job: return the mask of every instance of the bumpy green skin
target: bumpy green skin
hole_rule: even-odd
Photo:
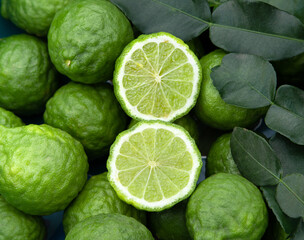
[[[86,182],[88,167],[87,157],[81,144],[67,133],[59,129],[46,125],[27,125],[27,126],[15,128],[7,128],[0,126],[0,193],[11,205],[24,212],[33,215],[47,215],[65,209],[70,202],[75,198]]]
[[[57,70],[71,79],[75,81],[90,84],[105,81],[112,79],[115,61],[123,49],[133,38],[133,30],[128,20],[118,8],[108,1],[100,0],[74,0],[56,14],[50,28],[48,35],[48,44],[50,56]]]
[[[0,125],[10,128],[17,127],[25,125],[24,124],[20,118],[15,115],[11,112],[4,109],[0,107]]]
[[[111,186],[107,179],[107,172],[91,177],[87,182],[83,189],[77,197],[69,206],[65,211],[63,221],[64,229],[66,234],[78,223],[89,217],[103,213],[105,214],[112,213],[117,213],[132,217],[136,219],[144,224],[146,223],[146,215],[144,211],[140,211],[120,200],[114,190]]]
[[[187,203],[187,201],[182,201],[184,202],[179,203],[171,208],[160,212],[153,212],[149,213],[148,218],[149,228],[155,237],[160,240],[191,240],[186,224],[186,219],[185,215]]]
[[[126,116],[120,106],[116,99],[110,84],[102,84],[90,86],[72,82],[60,88],[55,94],[47,103],[44,118],[45,123],[63,130],[67,132],[82,143],[90,159],[93,159],[107,154],[111,144],[113,143],[117,135],[126,128]]]
[[[7,203],[1,195],[0,197],[0,240],[39,240],[43,240],[46,232],[45,226],[41,217],[28,215],[18,210],[12,206]]]
[[[187,130],[191,136],[195,141],[197,144],[199,141],[199,130],[197,124],[193,118],[189,115],[187,115],[174,121],[174,123],[181,126]],[[128,127],[129,128],[133,127],[135,124],[139,122],[138,120],[132,119]]]
[[[214,174],[223,172],[224,173],[239,174],[240,176],[240,173],[234,160],[231,153],[230,143],[231,133],[229,133],[221,136],[213,143],[208,154],[207,159],[207,173],[209,176]]]
[[[86,240],[90,239],[115,240],[154,240],[154,239],[148,229],[142,224],[133,218],[124,215],[118,214],[101,214],[86,219],[78,224],[73,228],[71,230],[67,236],[65,240]]]
[[[268,222],[268,216],[266,207],[262,195],[256,186],[244,178],[238,175],[223,173],[218,173],[201,182],[189,200],[186,213],[187,225],[189,231],[194,240],[222,240],[226,239],[233,240],[260,240],[266,230]]]
[[[45,104],[49,98],[55,91],[57,86],[56,73],[50,61],[48,54],[46,43],[39,39],[29,35],[21,34],[8,37],[4,39],[0,40],[0,107],[4,108],[20,115],[29,115],[42,112]]]
[[[15,0],[2,0],[1,5],[1,13],[4,18],[11,20],[14,24],[23,29],[29,33],[38,35],[39,36],[46,36],[52,21],[56,12],[64,6],[70,1],[68,0]]]
[[[227,104],[222,99],[219,93],[213,84],[210,76],[212,68],[213,68],[221,64],[222,58],[227,54],[221,50],[215,50],[202,58],[200,61],[202,66],[203,75],[203,79],[201,87],[200,92],[195,109],[196,114],[199,119],[206,124],[212,127],[217,128],[223,130],[230,130],[237,126],[243,127],[247,127],[253,124],[264,114],[265,110],[264,108],[260,109],[246,109]]]

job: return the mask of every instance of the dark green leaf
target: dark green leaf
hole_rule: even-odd
[[[260,2],[242,2],[234,0],[223,3],[213,12],[212,17],[213,24],[211,25],[210,32],[211,41],[217,46],[230,52],[246,53],[261,56],[269,60],[278,60],[295,56],[304,52],[304,27],[300,20],[293,16],[270,5]]]
[[[304,238],[304,221],[302,220],[298,226],[294,236],[290,239],[292,240],[303,240]]]
[[[161,31],[168,32],[186,41],[198,36],[209,27],[209,23],[211,14],[209,6],[206,0],[130,0],[110,0],[120,8],[137,28],[142,32],[146,34]]]
[[[288,217],[285,213],[283,213],[275,198],[276,192],[276,187],[274,186],[268,186],[266,187],[261,187],[261,189],[268,205],[269,207],[273,212],[276,218],[280,224],[281,226],[287,234],[290,234],[295,231],[297,224],[299,221],[299,219],[296,219]]]
[[[276,89],[276,74],[274,69],[270,63],[260,57],[252,55],[231,53],[225,56],[222,61],[221,65],[212,69],[211,77],[215,86],[220,93],[223,100],[227,103],[245,108],[258,108],[270,105],[274,98]]]
[[[304,175],[296,173],[287,176],[283,178],[281,182],[277,185],[276,199],[284,213],[291,217],[295,218],[300,217],[304,217]]]
[[[233,131],[230,143],[232,156],[235,161],[237,165],[239,170],[243,176],[255,184],[259,186],[275,185],[279,182],[281,175],[281,165],[274,152],[269,145],[265,139],[251,131],[242,128],[236,127]]]
[[[283,135],[289,138],[293,142],[304,146],[304,105],[304,91],[298,88],[292,86],[286,85],[282,85],[277,91],[275,102],[269,109],[266,115],[265,120],[266,125],[271,129],[278,132]]]
[[[304,175],[304,146],[298,145],[293,143],[288,139],[277,133],[276,135],[271,138],[269,142],[271,146],[274,150],[281,163],[283,171],[283,176],[285,176],[294,173],[299,173]]]
[[[274,6],[291,14],[297,17],[304,23],[304,1],[302,0],[260,0],[259,1],[264,2]],[[256,1],[258,1],[259,0],[255,0]]]

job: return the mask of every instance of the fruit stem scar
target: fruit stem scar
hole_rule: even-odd
[[[70,66],[71,64],[71,60],[66,60],[65,62],[67,66]]]

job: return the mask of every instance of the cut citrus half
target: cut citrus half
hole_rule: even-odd
[[[202,166],[201,155],[193,140],[188,133],[181,127],[175,124],[158,121],[143,121],[138,123],[130,129],[120,133],[111,147],[110,154],[107,164],[109,181],[119,197],[123,200],[139,209],[150,211],[160,211],[169,208],[175,204],[186,198],[194,191],[200,172]]]
[[[187,114],[195,104],[199,91],[202,77],[201,66],[196,56],[183,41],[170,34],[161,32],[148,35],[142,35],[128,45],[117,60],[114,75],[113,83],[116,96],[126,113],[133,118],[140,120],[155,120],[172,121]]]

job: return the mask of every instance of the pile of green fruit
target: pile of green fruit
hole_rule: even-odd
[[[139,0],[1,0],[1,15],[26,32],[0,39],[0,240],[41,240],[51,238],[42,216],[64,211],[62,223],[67,240],[101,239],[106,240],[225,240],[304,240],[304,3],[285,5],[283,1],[227,0]],[[37,125],[33,119],[43,119],[43,124]],[[260,133],[265,128],[270,135]],[[201,179],[206,168],[206,180]],[[99,164],[103,170],[93,168]],[[206,162],[202,161],[202,156],[207,156]]]

